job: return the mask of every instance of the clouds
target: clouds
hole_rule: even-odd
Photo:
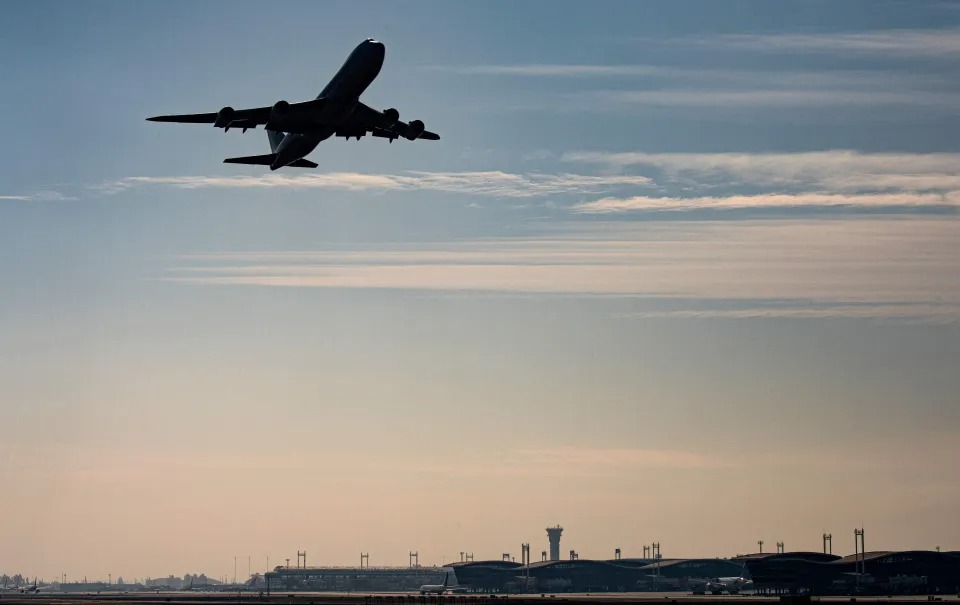
[[[532,77],[595,77],[618,76],[649,76],[669,73],[669,69],[660,66],[631,64],[615,65],[585,64],[516,64],[512,65],[498,64],[490,65],[441,65],[425,66],[425,70],[471,76],[509,76]]]
[[[16,195],[0,195],[0,202],[7,201],[44,201],[42,202],[76,200],[77,198],[57,191],[47,190],[42,190],[30,194]]]
[[[864,209],[894,212],[899,210],[922,209],[954,211],[960,206],[960,180],[955,171],[960,162],[960,153],[883,153],[869,154],[848,150],[831,150],[821,152],[775,153],[660,154],[639,152],[610,153],[585,151],[565,154],[562,159],[570,162],[600,165],[610,170],[621,171],[628,169],[658,173],[658,183],[674,182],[695,193],[720,187],[731,189],[748,187],[768,191],[749,195],[662,197],[656,196],[608,197],[577,204],[572,210],[583,213],[615,213],[645,211],[719,209],[801,208]]]
[[[558,94],[551,89],[550,109],[591,111],[645,107],[673,109],[730,111],[742,108],[778,107],[788,109],[831,107],[915,108],[954,114],[960,98],[960,93],[949,74],[938,73],[936,60],[960,57],[960,29],[920,29],[817,33],[761,33],[694,35],[666,38],[644,38],[632,42],[664,51],[694,51],[671,57],[665,63],[612,63],[433,65],[426,70],[472,77],[573,80],[581,83],[581,89]],[[797,69],[797,64],[745,69],[738,55],[747,54],[814,54],[837,57],[838,61],[822,70]],[[909,61],[910,71],[896,59]],[[603,81],[603,88],[597,87],[596,81]]]
[[[365,193],[402,192],[437,192],[455,195],[541,200],[536,204],[569,211],[572,216],[691,211],[732,211],[760,213],[771,211],[862,212],[896,214],[920,212],[955,213],[960,209],[960,178],[954,170],[960,163],[960,153],[865,153],[852,150],[829,150],[813,152],[781,153],[672,153],[573,151],[562,154],[561,162],[601,169],[601,174],[559,173],[459,172],[410,172],[398,174],[355,173],[275,174],[260,176],[171,176],[131,177],[103,183],[96,189],[109,195],[140,187],[171,187],[190,190],[212,189],[255,189],[292,192],[323,189]]]
[[[710,319],[869,319],[885,320],[916,321],[928,323],[956,323],[960,317],[960,305],[954,304],[912,303],[888,304],[829,304],[794,301],[744,301],[735,308],[694,308],[663,310],[644,310],[621,314],[622,318],[695,320]]]
[[[715,456],[707,456],[693,452],[677,450],[598,448],[594,447],[569,447],[562,447],[519,450],[518,455],[523,461],[522,467],[542,467],[567,470],[578,474],[611,470],[626,471],[644,469],[715,469],[732,466],[729,462]]]
[[[688,89],[642,90],[605,90],[593,91],[576,96],[583,99],[618,104],[663,107],[676,107],[726,109],[773,106],[791,108],[839,106],[907,106],[952,109],[960,102],[960,94],[939,92],[927,93],[916,91],[872,91],[833,89],[801,89],[793,88],[771,89],[764,86],[736,90],[724,89],[705,90],[701,88]]]
[[[191,256],[162,279],[180,284],[306,288],[360,288],[503,293],[628,296],[649,298],[646,307],[629,311],[636,316],[757,318],[762,317],[920,317],[939,321],[956,319],[960,308],[960,251],[955,242],[960,235],[960,219],[839,219],[814,221],[694,222],[574,226],[569,230],[553,230],[538,237],[440,243],[345,251],[243,253]]]
[[[246,189],[291,193],[320,190],[373,194],[400,192],[433,192],[458,196],[532,200],[512,208],[545,207],[574,216],[691,211],[737,211],[741,214],[790,211],[843,213],[862,212],[893,214],[924,212],[955,214],[960,206],[960,178],[954,170],[960,163],[959,153],[863,153],[852,149],[790,153],[666,153],[590,151],[570,151],[558,156],[561,165],[577,164],[591,175],[573,171],[519,173],[502,171],[373,173],[343,172],[301,174],[273,173],[260,176],[213,175],[179,176],[137,176],[107,181],[89,189],[100,195],[117,195],[138,188],[170,187],[183,190]],[[74,198],[52,191],[26,196],[5,196],[10,201],[56,201]],[[478,203],[466,200],[471,208]]]
[[[843,191],[887,188],[944,190],[954,188],[958,182],[956,170],[960,163],[960,153],[865,153],[853,150],[828,150],[812,152],[778,153],[669,153],[576,151],[563,154],[564,161],[599,165],[620,170],[630,167],[653,167],[671,176],[710,181],[733,179],[746,184],[766,186],[811,186]]]
[[[141,186],[164,185],[185,189],[226,188],[250,188],[276,190],[338,189],[348,191],[431,191],[511,198],[524,198],[555,194],[594,193],[622,186],[648,186],[651,181],[648,177],[623,175],[593,176],[563,173],[559,174],[520,174],[497,171],[481,172],[425,172],[411,171],[404,174],[369,174],[350,172],[301,175],[275,174],[260,176],[182,176],[130,177],[104,183],[98,188],[103,191],[114,193]]]
[[[691,38],[682,39],[680,43],[741,50],[769,52],[838,53],[852,53],[862,55],[902,56],[911,57],[960,57],[960,28],[944,29],[897,29],[841,33],[823,33],[801,34],[786,33],[774,34],[734,34],[695,39]]]
[[[960,209],[960,192],[951,192],[946,194],[914,194],[910,193],[861,195],[827,194],[811,193],[793,194],[734,195],[723,197],[659,197],[639,196],[624,198],[604,198],[574,205],[571,211],[586,214],[603,214],[650,211],[733,210],[764,210],[780,208],[803,209],[830,209],[834,208],[863,209],[894,211],[908,209],[940,209],[955,210]]]

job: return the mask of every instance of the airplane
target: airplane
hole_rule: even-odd
[[[433,594],[442,595],[448,590],[449,573],[446,573],[442,584],[438,585],[422,585],[419,589],[420,595]]]
[[[272,171],[282,167],[317,168],[317,164],[304,158],[320,143],[332,136],[358,139],[367,135],[388,139],[390,143],[399,138],[414,140],[439,140],[439,135],[425,130],[424,124],[420,119],[406,123],[399,120],[399,111],[393,108],[380,111],[361,103],[359,98],[380,72],[385,56],[385,44],[371,38],[363,41],[354,49],[340,69],[314,100],[294,103],[279,100],[273,106],[236,110],[228,106],[215,113],[155,116],[146,119],[155,122],[193,123],[210,124],[227,132],[232,128],[246,130],[262,125],[267,132],[271,154],[224,159],[224,163],[268,165]]]
[[[727,577],[715,578],[706,582],[704,590],[715,595],[723,594],[725,591],[729,594],[734,595],[738,594],[742,591],[751,589],[753,585],[752,580],[740,576],[738,577]]]
[[[38,594],[39,592],[48,590],[51,588],[48,586],[39,586],[36,578],[33,585],[21,586],[16,589],[19,593],[24,594]]]

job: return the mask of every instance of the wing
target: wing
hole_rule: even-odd
[[[212,124],[217,127],[226,129],[235,128],[255,128],[259,125],[270,125],[271,129],[286,132],[304,133],[315,127],[312,118],[327,102],[322,99],[296,103],[279,102],[273,106],[236,110],[226,107],[215,113],[168,115],[149,117],[147,121],[201,124]]]
[[[261,107],[251,109],[233,110],[228,125],[230,127],[252,127],[268,123],[272,107]],[[147,118],[148,121],[159,122],[202,124],[215,124],[219,116],[226,112],[222,111],[217,113],[206,113],[156,116]]]
[[[440,140],[438,134],[421,129],[424,123],[417,121],[407,123],[395,118],[399,114],[394,110],[379,111],[359,102],[353,113],[347,121],[338,128],[336,135],[348,138],[354,137],[358,138],[369,134],[375,137],[386,138],[392,141],[399,138],[434,140]],[[411,130],[411,124],[415,125]]]
[[[398,122],[393,129],[374,128],[369,134],[374,137],[385,138],[392,140],[400,138],[406,138],[403,133],[406,132],[408,125],[402,122]],[[433,140],[440,140],[440,135],[429,131],[425,131],[416,139]]]

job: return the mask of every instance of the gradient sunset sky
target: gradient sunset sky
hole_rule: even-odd
[[[259,571],[305,549],[312,563],[403,564],[414,549],[423,564],[520,552],[521,542],[546,550],[546,525],[565,525],[562,547],[585,558],[640,557],[643,545],[659,540],[664,557],[735,555],[784,541],[788,550],[819,550],[821,533],[833,532],[835,553],[852,552],[853,528],[864,526],[868,549],[960,549],[960,121],[960,3],[942,1],[544,2],[284,2],[11,2],[0,20],[0,113],[5,117],[0,176],[0,572],[78,579],[233,573],[233,557]],[[369,36],[387,44],[384,70],[362,99],[375,108],[395,108],[443,136],[440,141],[327,140],[311,155],[316,171],[223,165],[222,158],[268,152],[263,130],[223,133],[208,126],[147,123],[145,117],[313,99],[356,44]]]

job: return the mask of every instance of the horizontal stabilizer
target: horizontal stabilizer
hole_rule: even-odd
[[[264,154],[266,155],[250,156],[225,159],[223,163],[255,165],[270,165],[275,161],[276,154]],[[310,168],[317,168],[318,164],[305,159],[299,159],[287,165],[291,167]]]
[[[308,160],[304,159],[300,159],[296,161],[287,166],[293,167],[308,168],[317,168],[318,164]]]
[[[259,165],[271,165],[275,158],[275,154],[267,154],[263,155],[229,158],[225,159],[224,162],[225,163]]]

